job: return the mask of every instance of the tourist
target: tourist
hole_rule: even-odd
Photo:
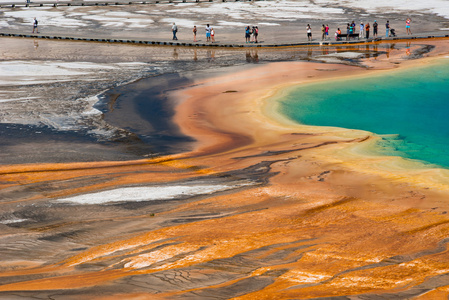
[[[193,28],[193,34],[194,40],[192,41],[197,42],[196,36],[197,34],[197,28],[195,25]]]
[[[255,42],[255,26],[252,26],[250,33],[251,33],[251,42]]]
[[[178,30],[178,29],[175,23],[173,23],[172,30],[173,36],[173,40],[178,40],[178,39],[176,35],[176,34]]]
[[[347,38],[347,40],[350,40],[351,36],[349,35],[352,35],[354,33],[355,27],[354,28],[353,24],[352,22],[349,26],[349,32]]]
[[[355,21],[352,21],[351,25],[354,29],[355,32],[355,30],[356,25]]]
[[[211,28],[209,24],[207,24],[205,29],[206,31],[206,41],[209,42],[211,41]]]
[[[341,32],[340,28],[338,28],[335,34],[335,37],[336,41],[340,40],[339,34],[340,36]]]
[[[323,24],[321,29],[322,33],[322,41],[325,40],[325,36],[326,28],[324,24]]]
[[[369,39],[370,31],[370,26],[369,21],[365,26],[366,36],[365,34],[366,39]]]
[[[359,37],[361,38],[365,37],[364,36],[365,27],[363,22],[361,22],[360,27]]]
[[[375,20],[373,24],[373,38],[376,38],[378,35],[378,24],[376,20]]]
[[[250,42],[251,34],[250,26],[247,26],[245,29],[245,39],[246,43]]]
[[[255,26],[254,31],[254,35],[255,43],[258,43],[258,36],[259,32],[258,30],[258,26]]]
[[[386,29],[386,37],[389,37],[390,25],[388,19],[385,25]]]
[[[326,39],[330,38],[329,37],[329,26],[327,23],[325,29]]]
[[[310,24],[308,24],[306,29],[307,33],[308,41],[312,41],[312,30]]]
[[[38,31],[38,22],[36,18],[34,18],[33,24],[33,28],[32,33],[35,33],[36,30],[36,33],[40,33]]]
[[[215,37],[215,32],[213,28],[211,28],[211,34],[210,32],[211,36],[211,40],[213,44],[215,42],[215,38],[214,35]]]
[[[412,35],[411,28],[411,19],[409,18],[407,18],[406,23],[406,27],[407,35]]]

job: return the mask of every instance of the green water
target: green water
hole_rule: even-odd
[[[399,155],[403,157],[449,168],[449,59],[441,59],[441,63],[434,65],[398,71],[385,72],[383,75],[357,79],[332,81],[300,86],[292,91],[289,95],[282,100],[280,106],[281,112],[293,120],[302,124],[321,126],[327,126],[366,130],[384,137],[378,146],[379,153],[389,155]]]

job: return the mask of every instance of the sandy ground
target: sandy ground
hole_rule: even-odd
[[[349,150],[376,140],[370,133],[339,129],[321,129],[293,124],[275,113],[275,96],[291,85],[343,77],[362,76],[436,62],[449,53],[447,40],[424,40],[412,43],[396,42],[340,47],[309,47],[245,51],[115,45],[72,42],[1,38],[0,85],[0,164],[0,299],[300,299],[333,297],[337,299],[411,299],[447,299],[449,293],[447,173],[442,170],[407,167],[396,158],[362,157]],[[116,31],[106,32],[101,26],[140,24],[128,33],[142,36],[138,29],[153,23],[164,28],[174,20],[163,20],[172,8],[178,19],[189,19],[180,13],[181,8],[173,4],[158,12],[148,7],[119,7],[130,14],[113,14],[117,7],[97,8],[94,15],[86,8],[54,8],[2,11],[9,29],[23,31],[36,11],[42,12],[42,29],[62,32],[71,26],[79,34],[124,34]],[[344,9],[333,3],[326,12],[321,1],[315,1],[316,14],[300,20],[318,23],[331,17],[337,25],[340,17],[367,15],[371,17],[386,10],[352,6]],[[410,6],[414,24],[425,24],[431,31],[446,27],[445,14]],[[273,16],[272,36],[293,21]],[[151,102],[149,108],[138,102],[122,100],[127,94],[145,92],[142,102]],[[160,14],[149,21],[123,23],[123,15],[135,20],[136,13],[145,17]],[[395,14],[384,14],[399,25],[406,10],[401,9]],[[153,120],[160,115],[168,120],[161,130]],[[162,151],[152,149],[151,142],[171,145]],[[186,142],[167,140],[172,135],[188,137]],[[236,16],[232,22],[247,20],[247,14]],[[255,16],[264,20],[268,16],[260,9]],[[235,38],[241,33],[229,29],[229,38]],[[303,8],[304,16],[309,2],[299,2]],[[140,110],[152,111],[146,120]],[[399,2],[382,3],[387,8]],[[202,13],[211,7],[201,4]],[[223,29],[238,26],[221,24]]]

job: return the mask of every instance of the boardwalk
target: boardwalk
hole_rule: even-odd
[[[422,34],[419,36],[400,36],[387,38],[385,37],[381,37],[374,39],[358,39],[347,41],[316,41],[308,42],[286,43],[275,44],[253,43],[248,44],[244,43],[211,43],[172,41],[164,41],[133,38],[116,38],[93,36],[76,36],[65,34],[54,34],[50,35],[42,34],[35,34],[7,31],[0,32],[0,37],[28,38],[54,40],[65,40],[90,42],[111,43],[134,44],[147,45],[197,47],[248,48],[268,48],[283,47],[306,46],[317,46],[359,44],[365,44],[374,42],[385,41],[412,40],[442,38],[449,38],[449,34],[444,35],[436,33]]]
[[[28,4],[26,1],[22,1],[0,2],[0,8],[28,7],[39,7],[50,6],[54,7],[59,6],[99,6],[122,5],[152,4],[175,3],[191,3],[210,2],[214,2],[214,0],[154,0],[134,1],[129,1],[117,0],[113,1],[107,0],[93,0],[81,1],[77,0],[73,1],[68,0],[52,1],[41,1],[32,1]],[[224,2],[255,1],[264,1],[262,0],[215,0],[216,1]]]
[[[335,41],[333,34],[337,27],[345,26],[341,19],[343,12],[335,9],[330,12],[324,10],[320,12],[321,7],[316,7],[316,15],[322,17],[314,20],[303,21],[310,13],[304,16],[297,12],[287,16],[289,10],[273,1],[241,0],[158,0],[128,1],[90,0],[82,1],[54,0],[14,1],[0,0],[4,21],[0,25],[0,36],[4,37],[83,41],[91,42],[196,47],[259,48],[301,46],[342,45],[406,39],[411,40],[433,38],[449,38],[449,31],[440,29],[441,25],[437,19],[432,20],[415,18],[413,22],[417,24],[424,21],[427,27],[421,26],[412,26],[415,35],[406,35],[401,18],[396,15],[390,19],[393,27],[397,29],[397,36],[386,38],[380,21],[379,37],[375,39],[356,39],[348,41]],[[246,43],[243,34],[246,25],[258,25],[260,30],[259,43]],[[204,25],[210,22],[216,29],[216,43],[207,43],[204,34]],[[324,19],[328,19],[331,28],[329,38],[321,42],[319,31]],[[345,17],[349,19],[372,21],[376,17],[356,12]],[[310,41],[306,39],[305,28],[306,23],[312,23],[314,40]],[[39,33],[33,35],[30,29],[34,16],[39,20]],[[175,21],[179,29],[177,42],[172,40],[171,26]],[[192,29],[195,24],[198,28],[198,42],[193,42]],[[301,5],[290,9],[300,11]],[[416,32],[415,28],[421,30]]]

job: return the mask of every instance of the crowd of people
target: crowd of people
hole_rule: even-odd
[[[371,26],[369,22],[365,24],[362,21],[359,26],[359,34],[356,33],[356,25],[355,21],[350,22],[352,23],[347,23],[346,32],[342,32],[341,28],[337,28],[335,35],[335,40],[340,40],[344,36],[347,40],[351,37],[355,35],[361,38],[370,39]],[[396,36],[395,29],[391,28],[389,20],[387,20],[385,24],[385,36],[387,37]],[[322,35],[320,36],[322,41],[329,39],[329,25],[322,24],[321,31]],[[379,25],[376,20],[375,20],[372,26],[373,33],[372,37],[377,39],[378,35],[378,29]],[[407,35],[412,35],[411,28],[411,19],[407,17],[406,24],[406,31]],[[311,24],[307,24],[306,30],[308,41],[312,41],[312,29],[310,25]]]
[[[258,39],[259,31],[258,26],[247,26],[245,29],[245,39],[246,43],[258,43]],[[206,37],[206,41],[212,43],[216,42],[215,39],[215,33],[214,29],[209,25],[211,24],[207,24],[205,28]],[[173,22],[172,29],[173,36],[172,40],[178,40],[177,36],[176,35],[178,31],[177,25]],[[197,34],[198,30],[196,25],[195,25],[192,30],[193,34],[193,42],[198,42],[197,38]]]
[[[258,43],[258,32],[259,34],[258,26],[252,26],[252,28],[249,26],[248,25],[245,29],[245,39],[246,43],[252,43],[250,42]]]
[[[359,37],[368,39],[370,38],[371,26],[369,22],[365,24],[362,21],[359,26],[359,34],[356,33],[356,23],[353,21],[347,24],[345,34],[339,27],[335,33],[335,40],[340,40],[344,37],[348,40],[355,35]],[[258,26],[245,26],[245,43],[259,43],[258,39],[259,31]],[[205,28],[206,36],[206,41],[213,43],[215,42],[215,31],[208,23]],[[321,41],[329,40],[329,31],[330,29],[328,24],[322,24],[321,31]],[[385,37],[396,36],[394,29],[390,27],[388,19],[385,24]],[[379,25],[376,20],[375,20],[372,26],[373,33],[372,38],[378,38],[378,29]],[[312,28],[310,24],[307,24],[306,31],[308,41],[312,41]],[[411,19],[407,17],[406,24],[406,31],[407,35],[412,35],[411,28]],[[173,40],[178,40],[177,36],[178,28],[174,22],[172,28]],[[193,26],[193,42],[198,42],[197,37],[197,27]],[[38,21],[34,17],[33,24],[33,29],[32,33],[37,32]]]
[[[209,25],[211,24],[207,24],[205,28],[206,36],[206,41],[208,42],[212,42],[212,43],[216,42],[215,39],[215,32],[214,28]],[[178,31],[177,25],[174,22],[172,28],[173,38],[171,39],[175,40],[179,40],[178,39],[176,35]],[[196,26],[196,24],[193,28],[192,33],[193,31],[193,42],[197,42],[197,34],[198,30]],[[257,33],[256,35],[256,43],[257,41]]]
[[[356,34],[356,24],[354,20],[350,23],[347,23],[346,30],[344,34],[339,27],[335,33],[335,40],[341,40],[344,36],[347,40],[351,37],[355,35],[361,38],[370,39],[371,27],[369,22],[365,24],[362,21],[359,26],[359,32]],[[245,26],[245,43],[258,43],[258,39],[259,31],[258,26]],[[206,30],[206,42],[215,42],[215,34],[214,29],[207,23]],[[330,40],[329,33],[330,28],[328,24],[323,24],[321,28],[321,41]],[[387,19],[385,26],[385,37],[396,36],[394,29],[390,27],[389,21]],[[372,38],[378,38],[378,29],[379,25],[376,19],[372,25]],[[312,41],[312,28],[310,24],[307,24],[306,31],[308,41]],[[406,29],[407,35],[411,35],[411,19],[407,17],[406,24]],[[193,41],[197,43],[197,27],[194,25],[193,32]],[[176,40],[175,29],[173,29],[174,34],[173,39]],[[176,26],[174,22],[172,26]]]

